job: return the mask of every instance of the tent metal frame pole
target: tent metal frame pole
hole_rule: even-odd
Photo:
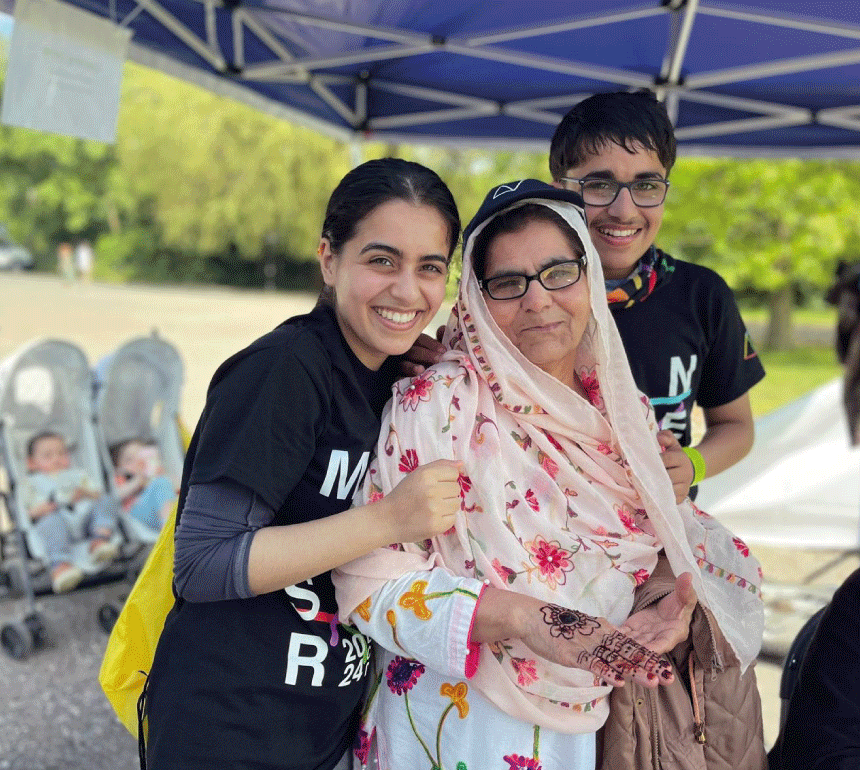
[[[566,21],[547,25],[527,26],[464,38],[460,41],[469,46],[488,46],[494,44],[535,37],[629,21],[633,21],[664,14],[666,9],[658,7],[653,7],[614,13],[576,18]]]
[[[444,46],[444,50],[475,58],[514,64],[543,71],[587,78],[612,83],[616,83],[633,87],[653,87],[653,78],[645,74],[576,62],[571,62],[550,57],[545,57],[497,48],[487,47],[475,48],[450,40]]]
[[[226,68],[225,60],[186,26],[155,0],[135,0],[135,2],[187,45],[202,58],[210,64],[215,70],[222,71]]]
[[[439,47],[428,41],[417,45],[407,46],[400,45],[375,47],[333,56],[327,56],[304,59],[299,58],[287,63],[283,62],[258,65],[246,68],[242,75],[247,79],[260,80],[275,80],[297,69],[309,70],[338,67],[357,64],[370,64],[385,59],[393,59],[439,51]]]
[[[698,6],[698,0],[689,0],[685,3],[680,23],[665,62],[664,69],[662,73],[664,83],[671,85],[677,85],[680,81],[683,63],[686,55]],[[674,125],[677,121],[679,102],[677,90],[667,90],[663,85],[656,89],[657,97],[664,101],[670,120]],[[676,21],[678,11],[673,11],[672,19]]]
[[[702,5],[699,10],[700,14],[716,17],[763,24],[768,26],[788,28],[837,36],[860,39],[860,27],[845,25],[828,24],[798,17],[792,17],[780,14],[765,15],[758,13]]]

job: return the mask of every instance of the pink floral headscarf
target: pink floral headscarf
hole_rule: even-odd
[[[378,550],[341,568],[334,577],[343,618],[385,581],[409,572],[441,567],[457,575],[480,578],[501,589],[519,592],[622,624],[631,611],[635,588],[649,578],[662,547],[675,573],[692,572],[699,600],[710,608],[744,668],[755,658],[761,641],[763,625],[759,567],[742,542],[687,500],[679,506],[661,460],[649,403],[636,389],[619,335],[607,307],[600,264],[579,209],[568,203],[530,198],[515,204],[540,203],[559,213],[576,231],[585,248],[592,313],[577,354],[576,370],[588,395],[587,400],[527,360],[502,333],[491,317],[471,265],[471,251],[481,224],[464,247],[463,282],[444,337],[452,351],[417,379],[399,381],[383,418],[382,434],[359,503],[383,497],[417,466],[441,458],[462,460],[461,507],[455,528],[425,543]],[[606,718],[608,687],[597,686],[589,672],[562,667],[539,658],[517,640],[506,640],[485,648],[472,683],[499,708],[517,718],[564,732],[588,732],[598,729]]]

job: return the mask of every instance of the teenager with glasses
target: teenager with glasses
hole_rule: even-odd
[[[764,369],[751,343],[731,290],[719,275],[705,267],[675,259],[655,246],[669,186],[668,177],[677,155],[673,128],[663,104],[650,91],[597,94],[579,103],[565,115],[552,138],[549,165],[555,186],[580,192],[584,200],[588,228],[603,267],[609,304],[624,343],[638,387],[650,398],[662,429],[663,458],[680,501],[690,486],[735,464],[749,452],[755,435],[748,390],[764,377]],[[704,410],[706,430],[698,446],[691,448],[691,412],[695,402]]]
[[[557,127],[551,143],[549,164],[554,186],[578,192],[584,200],[588,229],[601,261],[610,308],[623,339],[637,385],[651,400],[661,428],[659,439],[664,449],[662,457],[680,503],[698,482],[735,464],[749,452],[755,435],[748,390],[764,377],[764,370],[740,316],[732,291],[718,274],[705,267],[675,259],[655,246],[669,187],[668,177],[677,155],[673,128],[664,107],[650,91],[595,94],[572,108]],[[404,373],[418,375],[444,352],[442,344],[423,334],[407,356]],[[707,430],[696,447],[692,447],[692,408],[697,403],[703,410]]]

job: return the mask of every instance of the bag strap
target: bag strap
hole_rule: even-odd
[[[145,676],[144,684],[140,695],[137,702],[138,734],[138,750],[140,766],[141,770],[146,770],[146,743],[144,723],[146,718],[146,698],[148,683],[148,674],[143,671],[138,671]]]

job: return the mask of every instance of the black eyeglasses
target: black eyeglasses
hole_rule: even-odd
[[[582,197],[586,205],[604,207],[614,202],[622,188],[627,188],[635,205],[646,208],[660,206],[664,201],[670,184],[667,180],[658,178],[637,180],[629,183],[624,183],[614,180],[590,177],[581,179],[562,177],[560,181],[579,184]]]
[[[531,281],[536,280],[548,291],[560,290],[576,283],[580,278],[587,261],[586,255],[576,259],[557,263],[549,266],[533,275],[511,274],[480,280],[479,284],[493,300],[505,300],[514,299],[524,296],[528,290]]]

